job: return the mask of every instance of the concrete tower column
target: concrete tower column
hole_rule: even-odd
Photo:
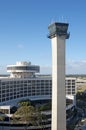
[[[69,38],[69,34],[67,33],[68,25],[67,23],[54,23],[50,25],[49,24],[48,30],[49,28],[49,36],[47,36],[51,39],[52,47],[52,130],[66,130],[66,103],[65,86],[65,39]]]

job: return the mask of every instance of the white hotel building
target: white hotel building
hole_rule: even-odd
[[[12,106],[20,100],[25,99],[35,100],[39,100],[43,101],[45,100],[49,100],[51,99],[52,87],[52,80],[51,76],[47,76],[45,75],[43,76],[35,74],[40,72],[40,67],[37,65],[32,65],[31,62],[17,62],[16,65],[8,65],[7,68],[7,72],[10,72],[10,76],[2,77],[0,77],[0,106],[6,105],[10,105]],[[76,93],[76,78],[66,77],[65,88],[66,92],[66,96],[72,99],[73,97]]]

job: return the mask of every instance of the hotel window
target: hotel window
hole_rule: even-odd
[[[27,96],[27,93],[24,93],[24,96]]]
[[[14,81],[15,86],[16,85],[16,81]]]
[[[28,82],[26,81],[24,81],[24,84]]]
[[[9,93],[6,93],[6,97],[9,97]]]
[[[47,95],[48,94],[49,96],[49,91],[46,91],[45,94]]]
[[[2,98],[2,102],[5,101],[5,98]]]
[[[41,95],[44,95],[45,94],[43,90],[41,93]]]
[[[14,95],[16,95],[16,92],[14,92]]]
[[[40,84],[40,82],[41,81],[37,80],[37,84]]]
[[[31,83],[30,79],[29,81],[28,79],[28,83]]]
[[[41,95],[40,92],[37,92],[37,95]]]
[[[72,94],[75,94],[75,91],[72,91]]]
[[[5,94],[2,94],[2,97],[5,97]]]
[[[6,84],[7,86],[9,83],[9,81],[5,82]]]
[[[11,97],[13,94],[13,92],[9,93],[10,95]]]
[[[24,85],[25,86],[27,86],[26,82]]]
[[[33,93],[32,92],[32,96],[37,94]]]
[[[5,85],[5,82],[2,82],[2,85]]]
[[[2,86],[2,89],[5,89],[5,86]]]
[[[71,88],[71,86],[67,86],[67,88]]]
[[[40,89],[40,85],[36,87],[38,88],[36,89]]]
[[[75,85],[75,83],[72,83],[72,85]]]
[[[5,93],[5,90],[2,90],[2,93]]]
[[[13,81],[10,81],[10,84],[13,84]]]
[[[21,96],[17,95],[17,99],[18,98]]]
[[[24,91],[27,91],[27,87],[26,88],[25,86]]]
[[[29,95],[27,96],[31,96],[31,92],[27,94]]]
[[[75,86],[72,86],[72,88],[75,88]]]
[[[16,95],[14,95],[14,99],[16,99]]]
[[[71,90],[69,93],[69,90],[67,94],[71,94]]]
[[[13,96],[11,96],[10,99],[13,99]]]
[[[21,81],[21,85],[23,82],[24,81]]]
[[[9,100],[9,96],[8,98],[7,96],[6,101]]]

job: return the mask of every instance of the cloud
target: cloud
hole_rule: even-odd
[[[8,66],[4,65],[0,65],[0,74],[7,74],[7,68],[6,67]]]
[[[66,67],[66,73],[69,74],[67,73],[74,74],[86,74],[86,60],[82,60],[78,61],[71,61],[67,62]]]
[[[24,45],[22,44],[18,44],[17,47],[21,49],[22,48],[24,48]]]
[[[86,60],[74,61],[72,60],[67,62],[65,67],[66,69],[66,74],[86,74]],[[40,69],[40,73],[43,74],[51,74],[52,73],[52,69],[51,66],[41,66]]]
[[[52,68],[51,70],[51,66],[40,66],[40,73],[43,74],[51,74]]]
[[[71,60],[72,61],[67,61],[66,66],[66,74],[86,74],[86,60],[75,61]],[[44,66],[40,66],[40,73],[43,74],[51,74],[52,72],[52,67],[48,65]],[[6,70],[6,65],[0,65],[0,74],[7,73]]]

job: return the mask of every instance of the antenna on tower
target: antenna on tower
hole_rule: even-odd
[[[59,17],[59,22],[64,22],[64,17],[62,16]]]
[[[66,16],[64,20],[66,20],[63,22],[68,23],[67,17]]]
[[[60,22],[62,22],[68,23],[67,17],[65,17],[62,15],[60,19],[59,18]]]
[[[51,20],[51,24],[55,22],[53,17]]]
[[[62,15],[62,22],[64,22],[64,19]]]

